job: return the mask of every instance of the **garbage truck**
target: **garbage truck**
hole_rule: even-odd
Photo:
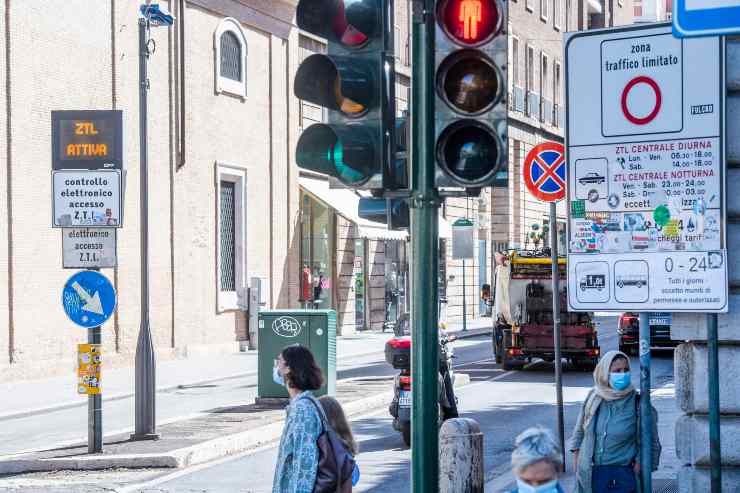
[[[494,327],[492,341],[494,359],[507,370],[520,368],[537,358],[551,362],[555,359],[554,340],[552,277],[552,261],[548,250],[534,251],[514,251],[496,254],[493,321]],[[567,312],[567,274],[566,259],[561,257],[557,260],[560,279],[558,296],[560,309],[561,343],[561,356],[578,369],[594,370],[600,355],[596,323],[591,312]]]

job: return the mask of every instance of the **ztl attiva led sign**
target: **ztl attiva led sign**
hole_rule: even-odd
[[[122,112],[118,110],[87,110],[83,111],[52,111],[52,170],[62,170],[66,169],[79,170],[122,169]]]

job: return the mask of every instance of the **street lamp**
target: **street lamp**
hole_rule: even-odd
[[[155,414],[156,408],[156,362],[151,333],[150,322],[149,270],[148,182],[147,115],[147,100],[149,84],[147,73],[148,57],[154,52],[154,45],[150,48],[150,30],[152,26],[171,26],[175,18],[164,8],[155,3],[141,5],[139,11],[139,53],[140,153],[140,187],[141,241],[141,320],[135,359],[135,430],[131,437],[134,440],[150,440],[157,439]]]

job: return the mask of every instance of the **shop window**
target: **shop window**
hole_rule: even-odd
[[[301,199],[301,271],[302,275],[301,284],[301,301],[307,307],[324,309],[333,308],[334,252],[335,224],[333,210],[308,194],[303,193]]]

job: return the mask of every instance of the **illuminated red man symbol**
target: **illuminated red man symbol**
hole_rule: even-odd
[[[459,20],[464,24],[464,31],[463,38],[475,40],[478,36],[478,25],[482,20],[481,12],[482,8],[481,0],[463,0],[460,4],[460,11]]]

